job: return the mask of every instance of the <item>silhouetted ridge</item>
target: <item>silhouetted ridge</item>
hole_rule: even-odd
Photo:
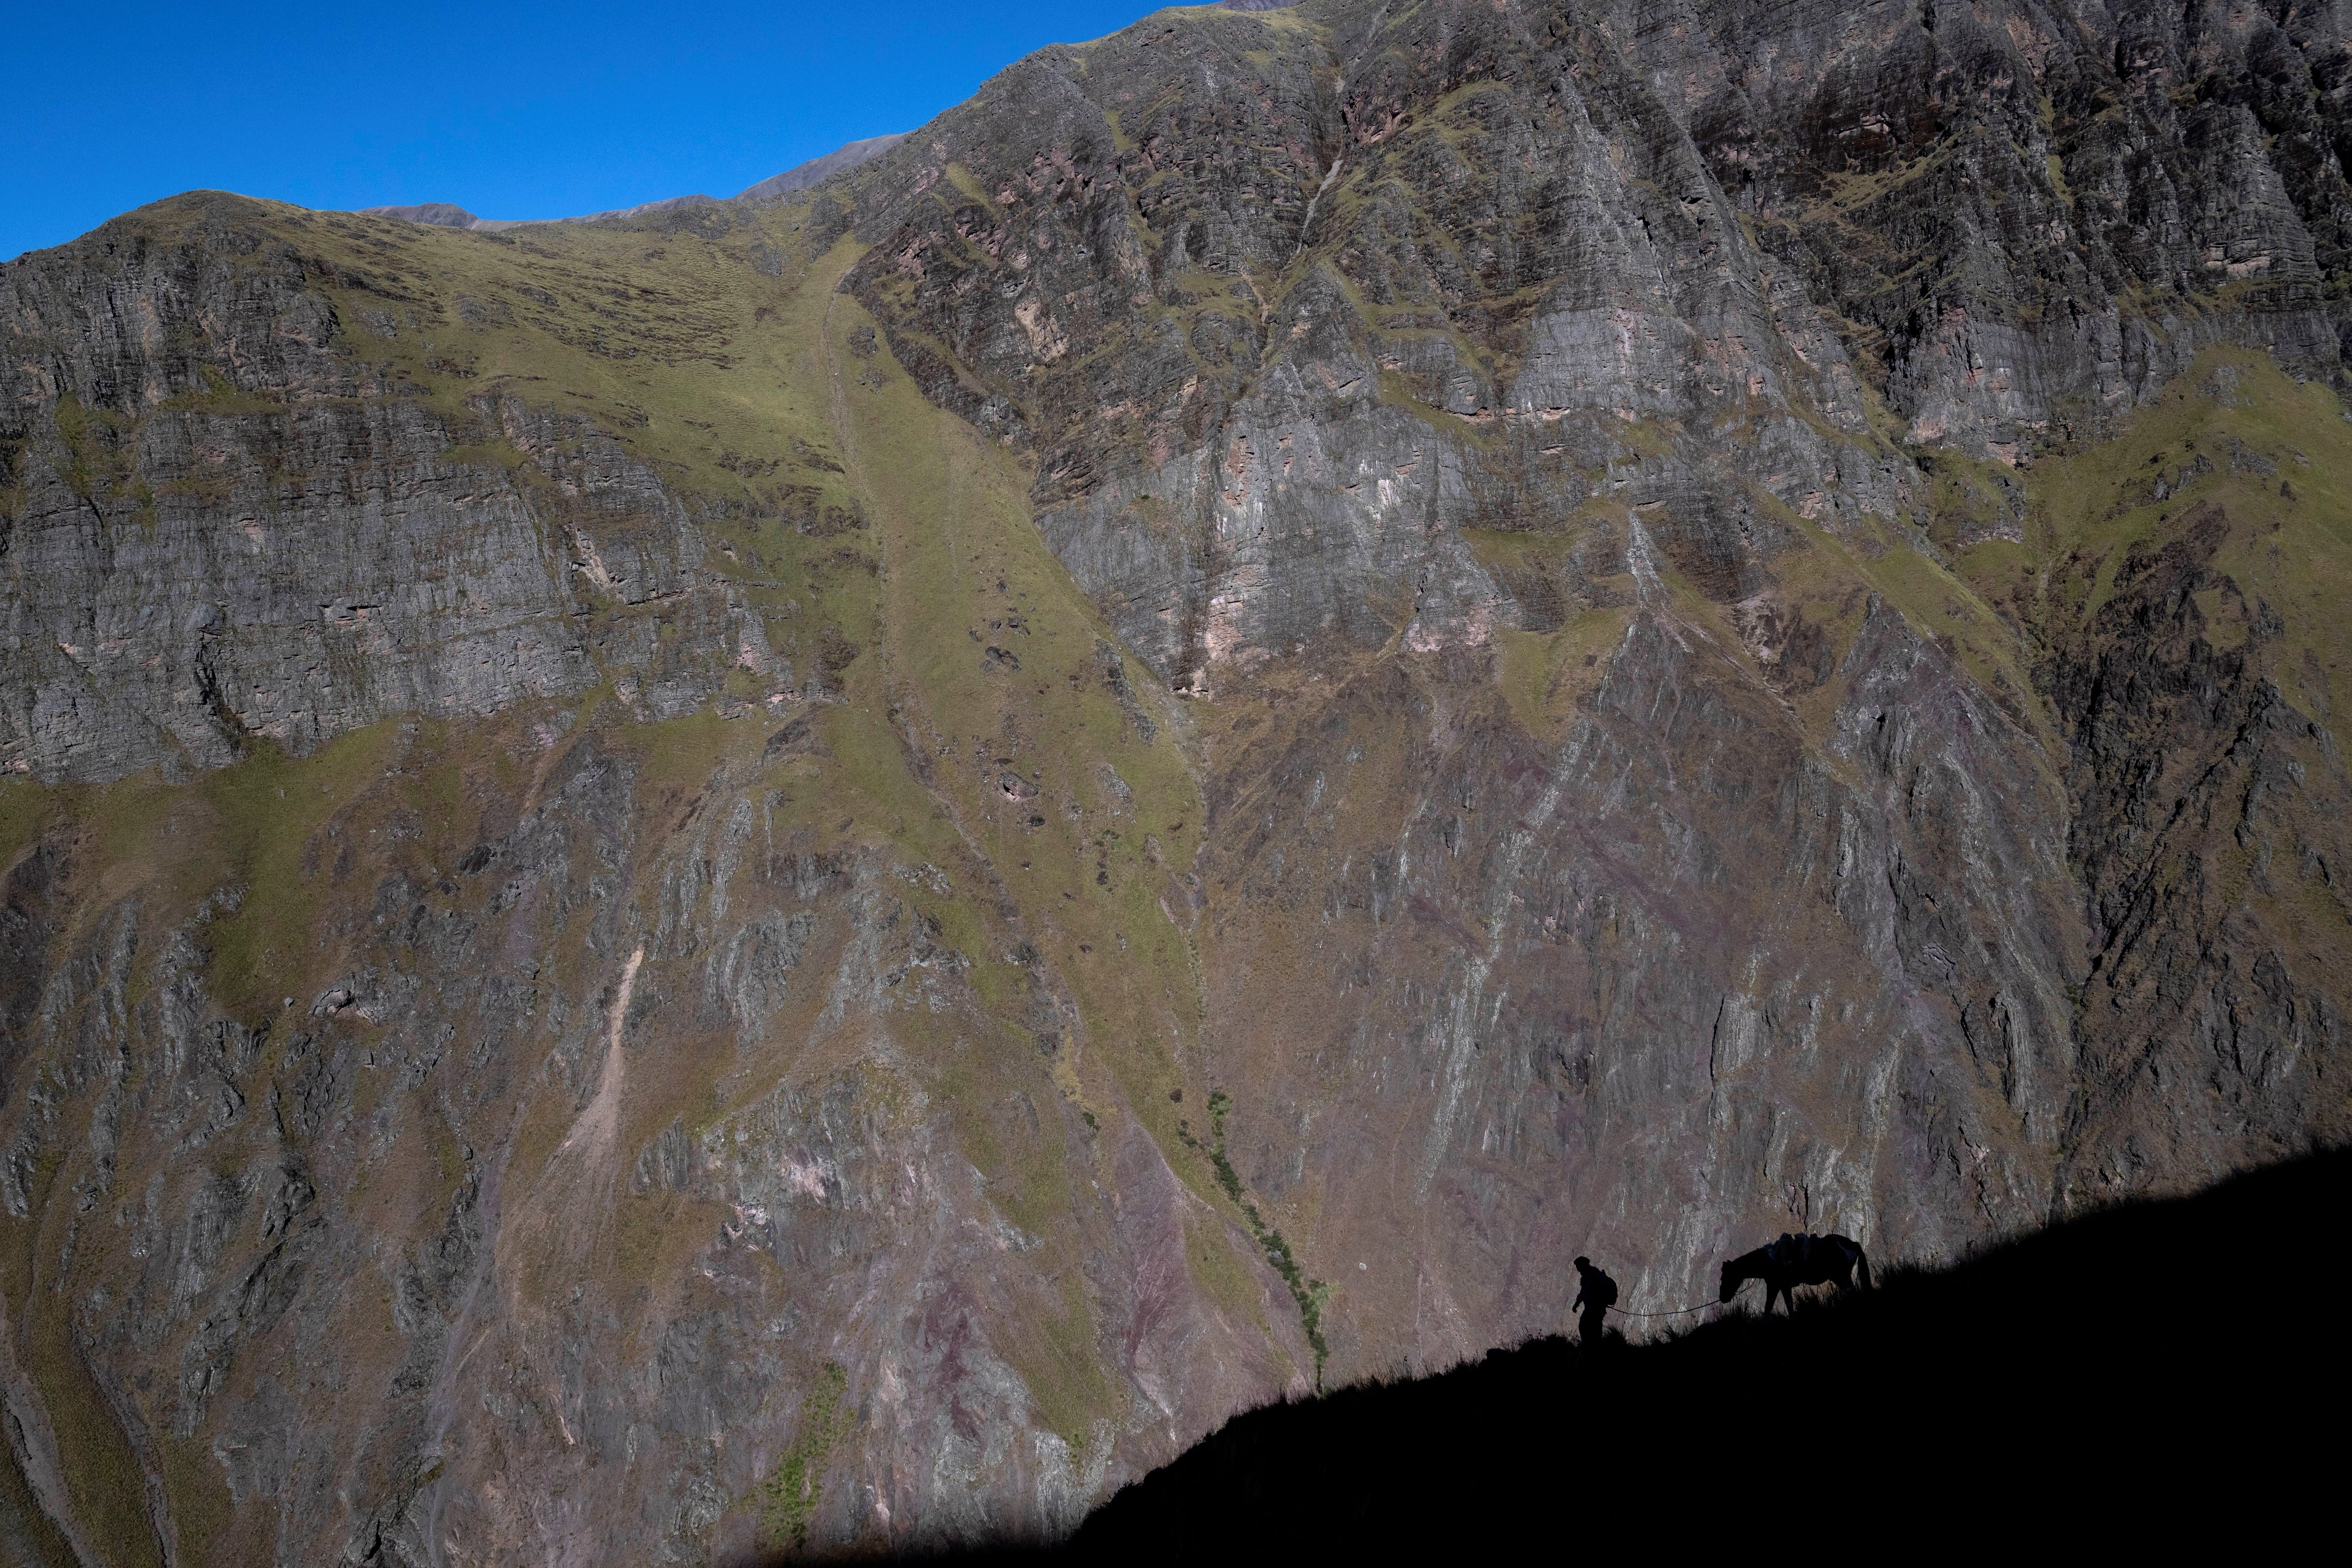
[[[2063,1225],[1941,1271],[1895,1271],[1877,1289],[1809,1302],[1792,1316],[1761,1320],[1741,1310],[1664,1342],[1582,1354],[1559,1337],[1535,1342],[1434,1378],[1357,1388],[1246,1414],[1095,1511],[1066,1552],[1092,1559],[1208,1560],[1240,1543],[1290,1552],[1493,1551],[1531,1530],[1617,1540],[1628,1529],[1695,1550],[1701,1521],[1832,1505],[1848,1525],[1973,1535],[2015,1529],[2043,1541],[2053,1509],[2122,1534],[2180,1528],[2252,1507],[2231,1529],[2258,1534],[2284,1525],[2327,1494],[2293,1479],[2342,1441],[2341,1220],[2352,1194],[2352,1154],[2335,1152],[2266,1170],[2186,1200],[2122,1206]]]

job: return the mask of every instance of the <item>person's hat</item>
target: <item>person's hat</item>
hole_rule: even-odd
[[[1590,1261],[1588,1257],[1580,1256],[1574,1259],[1575,1266],[1580,1268],[1589,1267]]]

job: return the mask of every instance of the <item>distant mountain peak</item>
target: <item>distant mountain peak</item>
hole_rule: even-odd
[[[442,203],[425,203],[418,205],[379,206],[361,210],[370,215],[388,216],[425,225],[467,229],[501,228],[509,226],[498,220],[485,220],[453,204]]]
[[[908,133],[901,132],[852,142],[830,153],[813,159],[756,184],[737,194],[737,200],[765,201],[812,187],[833,175],[870,161],[904,141]]]
[[[429,226],[496,232],[533,221],[581,223],[629,217],[694,204],[715,204],[714,197],[694,195],[657,200],[627,207],[548,220],[502,220],[483,218],[457,205],[438,202],[364,208],[362,212]],[[788,194],[811,188],[834,175],[870,161],[903,141],[908,133],[898,132],[850,142],[834,152],[808,161],[746,188],[733,199],[757,202],[775,200]],[[1245,8],[1273,9],[1272,0],[1228,0]]]

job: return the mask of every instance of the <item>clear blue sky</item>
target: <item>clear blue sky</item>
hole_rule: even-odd
[[[725,195],[851,139],[911,128],[967,96],[990,75],[1043,44],[1098,37],[1158,7],[1150,0],[898,0],[887,5],[672,0],[672,4],[517,3],[153,4],[134,0],[107,7],[23,0],[5,28],[9,86],[0,96],[0,258],[68,240],[122,211],[189,188],[220,188],[327,209],[446,200],[494,218],[558,217],[695,192]]]

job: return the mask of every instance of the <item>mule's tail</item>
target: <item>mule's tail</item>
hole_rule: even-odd
[[[1866,1253],[1857,1247],[1855,1261],[1856,1269],[1861,1287],[1864,1289],[1872,1289],[1872,1282]]]

